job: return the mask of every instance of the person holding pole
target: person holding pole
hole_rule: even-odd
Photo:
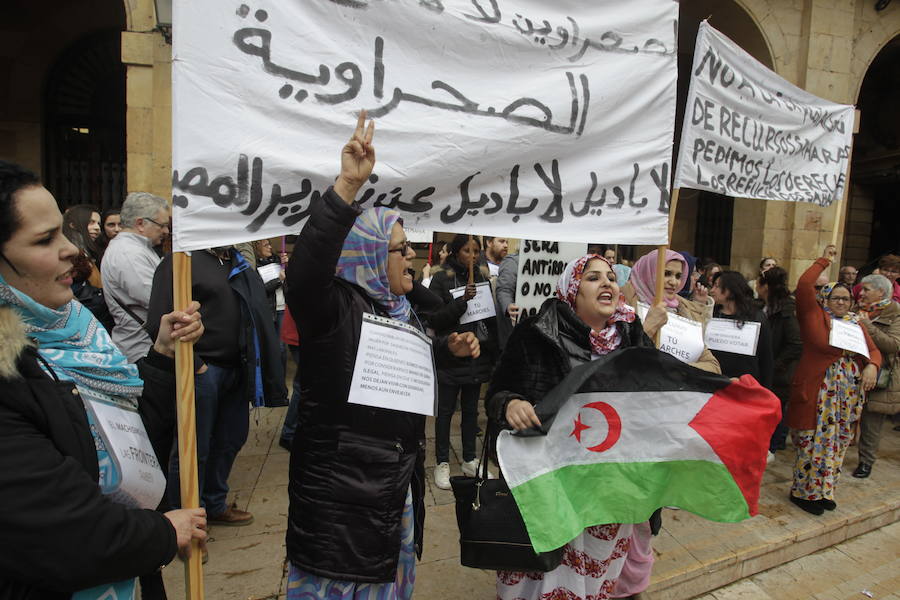
[[[166,484],[157,457],[168,449],[157,443],[164,436],[173,412],[175,346],[196,341],[203,333],[198,304],[161,316],[157,335],[147,355],[131,365],[90,312],[74,299],[70,288],[76,247],[63,236],[61,215],[55,200],[34,174],[13,163],[0,161],[0,340],[0,506],[0,598],[62,600],[133,599],[136,578],[156,573],[177,554],[189,555],[192,539],[206,540],[206,517],[202,508],[155,512]],[[120,423],[135,435],[129,439],[108,423]]]
[[[469,303],[476,295],[476,283],[487,285],[490,275],[476,265],[481,250],[476,237],[458,233],[450,243],[445,269],[433,277],[429,288],[444,301],[444,308],[430,314],[429,322],[438,334],[470,332],[480,340],[482,354],[476,359],[445,356],[437,361],[439,385],[438,392],[438,407],[435,423],[435,446],[436,464],[434,474],[435,485],[441,489],[450,489],[450,438],[451,420],[458,402],[461,406],[462,472],[469,476],[475,476],[479,462],[476,452],[478,405],[482,384],[489,381],[499,349],[497,318],[493,316],[474,321],[461,323],[461,319],[467,312]]]
[[[840,474],[844,457],[854,435],[866,394],[875,386],[882,355],[865,328],[860,325],[858,316],[850,311],[853,301],[851,290],[848,286],[833,281],[817,292],[814,285],[821,273],[829,268],[836,255],[836,247],[829,244],[821,258],[817,259],[800,277],[795,293],[798,319],[803,340],[803,350],[793,379],[787,422],[797,454],[789,500],[808,513],[818,515],[835,508],[834,488]],[[833,334],[836,330],[845,332],[840,339]]]
[[[300,338],[301,395],[298,424],[291,451],[287,543],[289,566],[287,599],[305,598],[411,598],[415,577],[415,561],[423,549],[424,499],[425,415],[348,402],[364,324],[377,321],[396,330],[423,329],[406,296],[414,288],[410,269],[415,253],[407,239],[398,212],[379,206],[362,211],[354,200],[375,165],[374,124],[365,125],[366,111],[361,111],[353,137],[342,149],[340,176],[313,207],[288,264],[287,305],[295,318]],[[436,340],[433,346],[437,354],[449,352],[457,356],[478,356],[478,339],[469,333]]]
[[[689,320],[705,324],[707,312],[706,306],[686,299],[678,295],[688,276],[688,265],[684,257],[677,252],[666,249],[665,266],[663,277],[663,294],[661,306],[654,303],[654,298],[657,275],[657,260],[659,250],[655,250],[637,260],[633,268],[628,283],[623,286],[622,291],[626,303],[636,307],[638,301],[650,306],[643,328],[653,338],[668,320],[667,313],[671,312]],[[721,373],[721,367],[709,349],[704,346],[699,358],[692,365],[703,370],[715,373]]]

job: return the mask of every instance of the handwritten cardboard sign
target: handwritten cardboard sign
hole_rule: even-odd
[[[703,328],[701,323],[685,318],[673,313],[668,313],[666,322],[660,330],[660,341],[659,350],[667,353],[686,363],[692,363],[698,361],[705,347]],[[639,302],[636,310],[639,317],[644,321],[650,307],[646,304]]]
[[[745,355],[755,355],[760,331],[760,323],[752,321],[745,321],[741,327],[739,322],[732,319],[712,318],[706,323],[705,338],[707,347],[712,350],[735,353]]]
[[[795,86],[764,66],[715,29],[703,21],[697,38],[674,187],[701,189],[732,196],[774,200],[811,202],[825,207],[842,196],[852,140],[854,106],[831,103]]]
[[[831,330],[829,336],[829,345],[845,350],[857,353],[869,358],[870,356],[864,333],[860,325],[839,319],[832,319],[831,324]]]
[[[348,399],[349,403],[409,412],[431,416],[435,414],[437,391],[431,339],[422,332],[402,322],[365,313],[361,327],[360,339]]]
[[[488,232],[498,236],[588,242],[600,236],[605,243],[653,244],[666,243],[676,83],[677,3],[670,0],[601,0],[597,2],[522,0],[433,0],[418,2],[350,1],[241,3],[216,0],[175,0],[173,60],[173,248],[181,251],[299,232],[310,210],[338,174],[340,148],[349,138],[360,108],[376,121],[377,162],[374,173],[357,197],[363,207],[386,206],[401,210],[406,225],[427,231]]]
[[[467,311],[460,317],[459,324],[465,324],[482,320],[495,316],[496,310],[490,283],[489,281],[476,283],[476,296],[470,299],[467,303]],[[461,286],[450,290],[453,298],[460,298],[465,292],[465,286]]]
[[[576,243],[543,242],[536,240],[522,240],[518,264],[515,302],[523,312],[521,317],[534,315],[547,298],[555,297],[557,283],[566,266],[570,261],[587,254],[587,244]]]

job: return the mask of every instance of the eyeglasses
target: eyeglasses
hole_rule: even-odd
[[[169,229],[169,224],[167,223],[163,224],[156,221],[155,220],[148,217],[144,217],[144,220],[149,221],[155,224],[160,228]]]
[[[853,300],[849,297],[832,297],[828,299],[830,302],[841,303],[849,303]]]
[[[412,246],[412,243],[405,239],[400,246],[396,248],[388,250],[389,253],[396,252],[400,253],[401,256],[405,256],[408,253]]]

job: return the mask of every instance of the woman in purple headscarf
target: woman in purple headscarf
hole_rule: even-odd
[[[297,428],[291,451],[287,548],[289,563],[287,599],[384,600],[411,598],[415,576],[415,560],[423,548],[424,496],[425,416],[415,413],[348,403],[364,314],[377,315],[390,327],[423,329],[407,294],[414,291],[409,262],[415,257],[396,211],[378,207],[362,211],[353,199],[374,169],[373,123],[366,130],[363,110],[352,138],[342,150],[340,177],[314,205],[288,264],[286,300],[300,335],[301,390]],[[456,356],[478,356],[478,340],[470,333],[435,340],[434,353],[451,353]]]

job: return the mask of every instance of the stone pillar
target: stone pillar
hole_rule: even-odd
[[[122,33],[122,61],[126,68],[126,135],[127,191],[146,191],[167,198],[171,195],[171,46],[167,44],[160,33],[153,30],[156,24],[153,2],[144,0],[130,2],[129,30]]]

